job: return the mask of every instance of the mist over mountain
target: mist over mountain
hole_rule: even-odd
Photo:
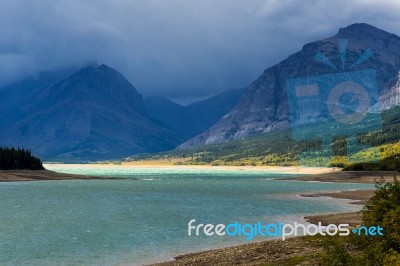
[[[30,149],[37,155],[46,160],[71,161],[117,159],[140,153],[148,153],[169,150],[177,147],[184,148],[239,139],[289,127],[289,114],[286,81],[293,78],[304,77],[343,72],[349,69],[353,71],[371,69],[376,70],[379,93],[380,109],[384,111],[400,104],[400,37],[366,24],[354,24],[345,28],[341,28],[335,36],[307,44],[301,50],[279,63],[267,69],[245,90],[233,90],[224,92],[202,101],[186,106],[182,106],[162,97],[143,97],[118,71],[105,65],[90,64],[81,69],[72,68],[42,73],[39,77],[25,79],[0,89],[0,146],[18,146]],[[341,54],[338,43],[342,39],[348,39],[346,58],[342,68]],[[334,69],[328,65],[316,60],[315,55],[319,52],[323,54],[338,68]],[[352,65],[369,49],[373,51],[373,56],[352,68]]]
[[[2,103],[0,118],[0,146],[18,146],[31,149],[34,153],[46,160],[59,160],[64,161],[110,159],[122,157],[137,153],[162,151],[176,147],[183,139],[175,132],[147,115],[142,97],[130,83],[117,71],[105,65],[97,66],[90,65],[70,75],[54,74],[44,74],[36,80],[28,79],[8,86],[0,91]]]
[[[150,116],[163,122],[188,139],[205,131],[213,125],[235,106],[244,92],[244,89],[240,90],[232,90],[226,91],[201,101],[193,103],[187,106],[183,106],[173,102],[163,97],[148,97],[144,99],[147,112]]]
[[[207,131],[193,138],[180,146],[181,149],[205,144],[220,143],[232,140],[255,135],[289,127],[289,116],[287,92],[285,83],[288,79],[334,73],[339,73],[347,70],[368,48],[374,52],[373,56],[354,67],[352,71],[367,69],[374,69],[377,74],[377,80],[380,98],[382,106],[394,106],[389,103],[391,96],[384,98],[398,88],[397,83],[398,73],[400,69],[400,37],[364,23],[360,23],[341,28],[336,35],[329,38],[307,44],[298,52],[279,63],[265,70],[260,77],[249,86],[237,105],[225,116]],[[348,44],[346,58],[343,68],[339,67],[335,70],[328,65],[315,60],[315,55],[319,52],[323,54],[336,66],[341,66],[341,56],[338,43],[340,39],[348,39]]]

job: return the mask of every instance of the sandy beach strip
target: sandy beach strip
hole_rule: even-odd
[[[105,177],[86,176],[82,175],[67,174],[55,172],[47,170],[0,170],[0,182],[7,182],[30,181],[34,181],[57,180],[81,180],[104,179],[111,179],[111,178]],[[119,179],[117,178],[112,178],[113,179]]]
[[[272,240],[252,243],[231,247],[211,250],[203,252],[193,253],[188,254],[175,257],[175,261],[170,261],[154,264],[151,266],[165,266],[214,265],[226,266],[237,265],[289,265],[287,264],[279,264],[295,257],[302,256],[308,256],[312,257],[316,254],[323,252],[323,248],[319,241],[304,237],[295,237],[285,241],[279,240]]]
[[[350,204],[354,204],[363,205],[374,195],[374,189],[368,189],[364,190],[351,190],[347,191],[331,192],[321,193],[303,194],[300,196],[307,197],[327,197],[343,199],[352,200],[348,203]]]
[[[393,176],[400,174],[399,172],[393,171],[334,171],[336,172],[326,173],[328,172],[318,174],[301,176],[295,178],[296,180],[303,181],[311,181],[328,182],[351,183],[367,183],[374,184],[378,180],[382,178],[388,182],[393,181]]]
[[[192,169],[211,171],[215,170],[218,171],[235,171],[239,170],[250,171],[260,171],[272,173],[292,174],[307,175],[333,174],[342,170],[339,168],[317,167],[291,166],[222,166],[200,165],[178,165],[155,162],[138,161],[136,162],[124,162],[120,164],[107,163],[91,164],[63,164],[45,163],[43,164],[45,168],[47,167],[51,168],[56,167],[68,168],[97,169],[105,168],[122,169],[130,168],[153,169],[189,170],[194,170]]]

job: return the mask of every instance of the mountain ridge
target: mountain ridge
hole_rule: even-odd
[[[389,83],[398,73],[400,69],[400,37],[364,23],[357,23],[341,29],[334,36],[317,41],[305,44],[301,50],[289,56],[277,64],[268,68],[249,86],[237,105],[230,112],[207,131],[182,144],[178,148],[183,149],[205,144],[223,143],[228,141],[256,135],[280,129],[288,128],[290,126],[288,114],[287,92],[285,86],[286,80],[294,78],[336,73],[341,72],[340,68],[334,71],[330,66],[314,60],[316,53],[321,52],[336,66],[341,66],[341,59],[338,44],[339,39],[348,38],[348,49],[346,55],[346,61],[344,66],[348,68],[364,52],[369,48],[374,52],[374,56],[355,67],[354,70],[359,70],[371,68],[376,70],[379,95],[387,94],[392,88]]]
[[[119,158],[137,153],[162,151],[176,147],[183,140],[178,134],[147,115],[144,105],[143,98],[137,91],[118,71],[103,64],[97,67],[88,66],[50,85],[34,88],[24,101],[26,104],[17,112],[12,108],[0,115],[0,120],[3,124],[0,130],[0,145],[9,146],[22,146],[30,149],[45,160],[59,160],[63,161],[86,160],[97,160]]]

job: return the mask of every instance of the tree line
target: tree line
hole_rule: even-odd
[[[36,170],[40,170],[44,169],[44,168],[40,159],[32,155],[31,151],[26,149],[16,148],[18,149],[12,148],[0,147],[0,170],[18,170],[25,169]]]

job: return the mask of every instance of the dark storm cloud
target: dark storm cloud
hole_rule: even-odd
[[[95,60],[110,65],[123,73],[138,89],[143,95],[161,95],[176,99],[203,97],[227,89],[245,87],[267,67],[276,63],[301,48],[303,44],[335,34],[339,28],[357,22],[366,22],[400,35],[399,24],[400,5],[397,0],[389,1],[342,0],[338,1],[260,0],[204,0],[200,1],[182,0],[145,0],[131,1],[125,0],[109,1],[105,0],[91,1],[70,0],[66,1],[11,1],[2,0],[0,4],[0,83],[4,84],[20,77],[61,66],[76,65]]]

